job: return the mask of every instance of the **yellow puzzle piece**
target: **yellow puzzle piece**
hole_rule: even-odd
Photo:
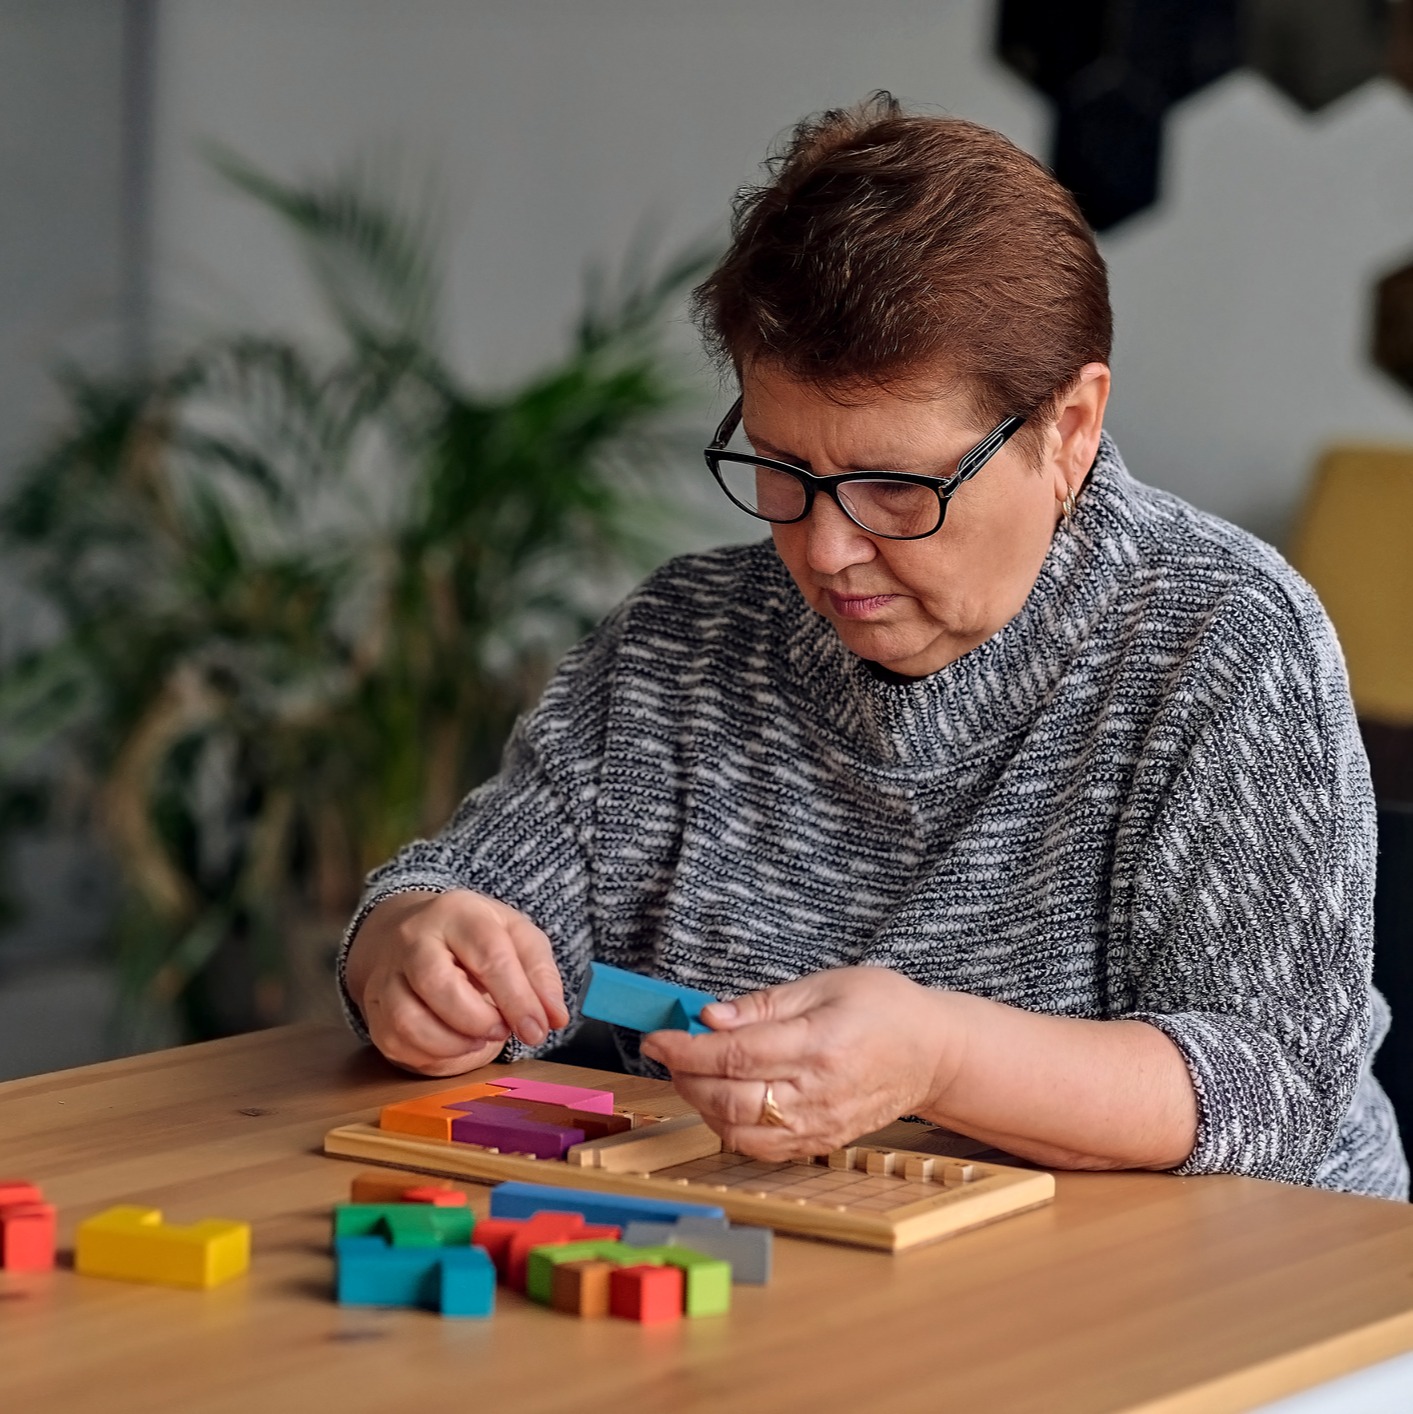
[[[182,1227],[164,1224],[159,1210],[133,1206],[116,1206],[79,1223],[76,1234],[75,1269],[80,1274],[193,1287],[212,1287],[248,1270],[251,1233],[248,1224],[211,1218]]]

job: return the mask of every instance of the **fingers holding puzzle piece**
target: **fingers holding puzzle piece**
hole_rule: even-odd
[[[706,1034],[710,1029],[700,1020],[702,1009],[718,1000],[712,994],[594,962],[590,964],[589,981],[581,1002],[583,1016],[642,1032],[669,1029],[686,1031],[690,1034]]]

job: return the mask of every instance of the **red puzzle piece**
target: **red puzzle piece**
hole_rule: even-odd
[[[677,1320],[682,1316],[684,1303],[684,1273],[679,1267],[642,1265],[616,1268],[610,1275],[610,1310],[613,1315],[647,1324],[664,1323]]]
[[[424,1185],[405,1189],[400,1197],[402,1202],[428,1204],[441,1207],[457,1207],[466,1206],[468,1202],[467,1194],[460,1191],[433,1185]]]
[[[42,1202],[11,1202],[0,1208],[0,1268],[9,1271],[40,1271],[52,1269],[54,1264],[56,1217],[54,1205]]]
[[[476,1224],[472,1236],[472,1244],[485,1248],[494,1263],[502,1283],[522,1293],[525,1289],[529,1252],[536,1247],[599,1240],[617,1241],[622,1233],[617,1226],[587,1224],[579,1213],[543,1212],[526,1219],[483,1219]]]

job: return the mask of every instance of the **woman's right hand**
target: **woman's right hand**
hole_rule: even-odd
[[[438,1076],[458,1075],[492,1060],[512,1032],[532,1047],[569,1022],[561,981],[548,937],[519,911],[488,897],[464,889],[439,893],[422,891],[397,894],[373,907],[360,925],[346,959],[345,976],[350,996],[360,1010],[375,1046],[392,1062],[422,1074]]]

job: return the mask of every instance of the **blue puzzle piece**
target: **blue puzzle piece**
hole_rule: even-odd
[[[503,1182],[491,1192],[491,1217],[496,1218],[529,1218],[539,1211],[580,1212],[588,1223],[623,1227],[634,1221],[674,1222],[681,1217],[724,1218],[724,1210],[715,1206],[636,1197],[612,1193],[517,1182]]]
[[[718,999],[707,993],[594,962],[590,964],[589,983],[580,1006],[584,1016],[643,1032],[665,1029],[681,1029],[693,1034],[705,1034],[711,1029],[699,1020],[702,1009]]]

